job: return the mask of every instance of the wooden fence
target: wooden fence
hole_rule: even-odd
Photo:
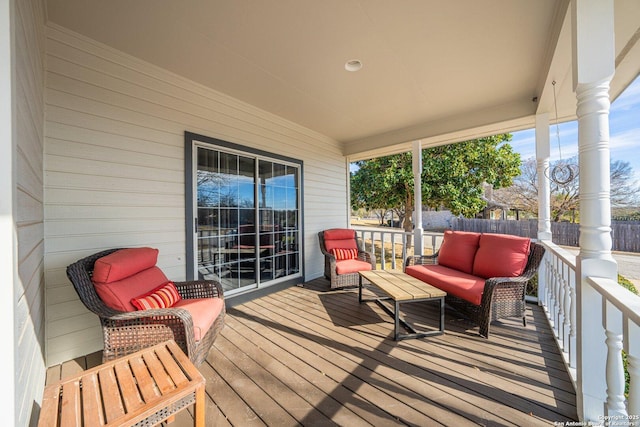
[[[510,220],[495,220],[475,219],[453,218],[451,223],[453,230],[509,234],[533,238],[537,238],[538,226],[537,220],[524,220],[520,221]],[[612,221],[612,250],[640,253],[640,221]],[[563,222],[551,222],[552,242],[562,246],[579,246],[579,224]]]

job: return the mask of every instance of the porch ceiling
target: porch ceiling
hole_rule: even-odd
[[[572,92],[568,0],[515,1],[511,0],[461,0],[454,2],[419,0],[398,2],[347,0],[192,0],[187,2],[170,0],[47,0],[48,20],[216,90],[314,130],[344,143],[344,154],[356,158],[396,151],[415,138],[434,145],[498,132],[533,127],[535,111],[553,111],[552,79],[558,81],[559,115],[565,119],[573,118],[576,100]],[[619,69],[626,68],[611,87],[615,98],[640,71],[637,41],[640,11],[639,1],[616,0],[616,50]],[[345,72],[345,61],[358,58],[365,65],[360,72]]]

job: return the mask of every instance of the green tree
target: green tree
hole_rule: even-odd
[[[445,208],[451,210],[453,214],[472,217],[487,204],[483,199],[483,183],[492,184],[494,189],[512,185],[512,179],[520,173],[520,157],[507,142],[511,140],[511,134],[503,134],[444,146],[423,149],[422,196],[423,205],[432,208]],[[351,200],[352,208],[383,209],[397,209],[405,230],[410,231],[412,227],[411,216],[413,209],[413,190],[412,153],[401,153],[394,155],[356,162],[358,170],[351,175]]]

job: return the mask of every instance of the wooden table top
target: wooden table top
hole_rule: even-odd
[[[46,387],[44,393],[39,426],[72,426],[91,425],[128,426],[145,419],[160,409],[175,403],[204,386],[205,382],[204,378],[173,340],[164,343],[106,363]]]
[[[407,274],[399,270],[374,270],[370,271],[361,271],[359,274],[381,290],[395,301],[407,301],[417,299],[434,298],[446,296],[446,292]]]

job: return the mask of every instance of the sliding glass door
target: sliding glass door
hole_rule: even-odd
[[[197,277],[204,279],[213,279],[221,282],[226,293],[233,293],[263,286],[300,274],[300,166],[262,156],[214,147],[209,144],[194,143],[193,155],[194,235],[194,260]]]

